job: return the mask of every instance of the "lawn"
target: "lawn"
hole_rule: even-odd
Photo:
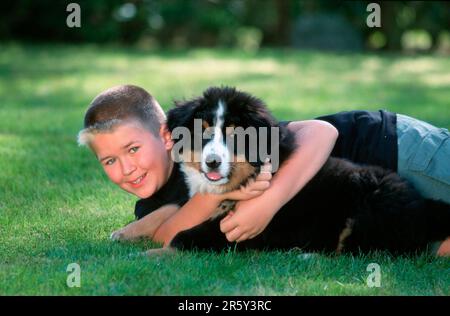
[[[450,128],[450,58],[435,56],[414,56],[301,52],[286,50],[264,50],[256,54],[222,50],[150,51],[112,47],[82,46],[0,44],[0,242],[0,295],[433,295],[450,295],[450,261],[421,255],[413,258],[396,258],[380,253],[364,256],[329,257],[322,255],[305,257],[300,251],[263,253],[253,252],[238,254],[231,251],[218,254],[195,252],[160,258],[148,258],[134,255],[156,245],[146,242],[131,244],[110,242],[109,234],[132,220],[136,198],[125,194],[108,182],[98,163],[88,150],[76,146],[76,134],[81,127],[84,111],[94,96],[108,87],[123,83],[136,84],[147,88],[167,110],[174,100],[197,95],[210,85],[233,85],[257,95],[266,102],[280,120],[307,119],[323,114],[352,109],[386,109],[421,118],[441,127]],[[81,287],[68,287],[66,281],[69,274],[66,270],[69,263],[77,263],[81,269]],[[380,266],[381,287],[369,287],[366,282],[371,272],[366,269],[371,262]]]

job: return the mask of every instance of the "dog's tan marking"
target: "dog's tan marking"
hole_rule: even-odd
[[[341,254],[344,248],[345,244],[345,240],[351,235],[354,223],[354,220],[350,218],[347,218],[345,227],[341,233],[339,237],[339,240],[338,245],[336,250],[336,254]]]
[[[194,168],[200,172],[201,168],[201,163],[199,162],[192,161],[188,162],[184,162],[185,164],[186,165],[190,167]]]
[[[239,161],[235,155],[233,159],[231,170],[232,175],[231,176],[228,183],[224,185],[224,192],[227,192],[239,189],[240,185],[244,183],[248,180],[253,176],[254,176],[256,172],[256,168],[247,162],[236,162]]]

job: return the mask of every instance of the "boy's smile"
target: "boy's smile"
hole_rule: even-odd
[[[97,157],[110,180],[126,191],[135,195],[141,198],[146,198],[152,195],[164,185],[171,174],[173,163],[170,158],[170,150],[172,147],[172,142],[170,138],[170,134],[163,126],[160,131],[160,137],[156,137],[149,131],[142,127],[137,123],[130,122],[118,125],[110,132],[99,133],[95,134],[90,144]]]

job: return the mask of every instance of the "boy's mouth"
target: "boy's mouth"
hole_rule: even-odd
[[[136,188],[140,186],[144,183],[144,181],[146,178],[147,173],[146,173],[132,181],[129,181],[130,185],[134,188]]]

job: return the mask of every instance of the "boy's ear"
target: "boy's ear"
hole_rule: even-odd
[[[167,124],[164,123],[163,125],[162,123],[159,132],[160,136],[164,143],[166,149],[168,150],[172,149],[174,143],[171,137],[171,133],[168,128]]]
[[[201,99],[194,99],[187,101],[175,102],[176,107],[168,111],[167,118],[167,123],[168,129],[171,133],[174,128],[182,126],[185,127],[190,127],[194,123],[193,121],[194,115],[201,103]]]

